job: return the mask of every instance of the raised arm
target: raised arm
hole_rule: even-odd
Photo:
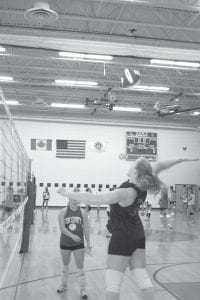
[[[90,193],[81,193],[71,192],[67,192],[67,190],[60,188],[57,192],[61,195],[75,200],[79,202],[79,203],[83,203],[87,205],[94,204],[100,205],[103,204],[112,204],[121,202],[126,201],[132,196],[133,199],[133,188],[119,189],[105,193],[94,195]]]
[[[176,159],[175,159],[163,161],[158,162],[153,165],[152,166],[154,175],[155,174],[157,174],[164,170],[168,169],[178,164],[185,162],[190,162],[199,161],[200,159],[198,158],[178,158]]]

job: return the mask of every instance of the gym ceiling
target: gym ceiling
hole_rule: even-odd
[[[123,124],[143,124],[179,127],[190,127],[199,128],[200,124],[200,80],[200,0],[83,0],[52,0],[44,1],[22,0],[0,0],[0,85],[3,91],[6,101],[18,101],[18,105],[8,105],[14,118],[65,121]],[[153,108],[157,100],[162,108],[179,104],[183,108],[198,108],[193,110],[160,117]],[[131,73],[135,70],[140,73],[140,82],[135,85],[125,86],[123,81],[125,68]],[[114,102],[114,106],[127,109],[133,108],[140,111],[108,110],[105,102]],[[85,106],[86,98],[90,98],[90,105]],[[57,104],[65,104],[66,107],[57,107]],[[70,108],[73,104],[81,107]],[[97,57],[88,55],[102,55]]]

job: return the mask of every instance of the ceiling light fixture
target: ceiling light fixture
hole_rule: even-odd
[[[195,112],[194,111],[192,115],[194,116],[196,116],[200,115],[200,112],[196,111]]]
[[[51,103],[52,108],[53,107],[60,108],[71,108],[80,109],[85,108],[85,106],[80,104],[73,104],[59,103]]]
[[[13,81],[13,77],[7,76],[0,76],[0,81]]]
[[[200,66],[200,64],[196,62],[189,62],[177,61],[163,60],[155,59],[151,59],[151,64],[163,65],[167,67],[168,66],[184,67],[195,68],[199,68]]]
[[[112,108],[114,109],[112,110],[119,111],[127,111],[136,112],[140,112],[143,110],[141,108],[133,107],[124,107],[116,106]]]
[[[66,57],[79,60],[80,59],[87,59],[104,60],[108,60],[108,61],[113,59],[113,57],[108,55],[104,55],[88,54],[81,53],[65,52],[61,51],[60,53],[59,51],[59,56],[64,57]]]
[[[19,105],[19,102],[15,100],[7,100],[4,102],[8,105]]]
[[[150,91],[154,91],[161,92],[169,91],[169,87],[152,86],[147,86],[137,85],[139,86],[134,86],[129,88],[129,89],[134,90]]]
[[[72,86],[76,85],[81,86],[97,86],[98,84],[97,82],[89,81],[80,81],[76,80],[78,81],[74,80],[65,80],[57,79],[59,80],[55,80],[55,84],[62,85],[68,85]]]
[[[0,52],[5,52],[5,48],[1,46],[0,47]]]

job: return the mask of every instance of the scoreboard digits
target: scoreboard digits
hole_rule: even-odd
[[[157,133],[143,132],[127,132],[126,135],[126,159],[129,160],[135,160],[141,157],[144,157],[149,160],[157,160]]]

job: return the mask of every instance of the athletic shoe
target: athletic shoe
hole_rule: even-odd
[[[87,299],[88,297],[86,289],[81,289],[80,294],[81,298],[83,299]]]
[[[67,289],[67,285],[65,285],[61,284],[59,288],[57,289],[57,293],[62,293],[66,291]]]

